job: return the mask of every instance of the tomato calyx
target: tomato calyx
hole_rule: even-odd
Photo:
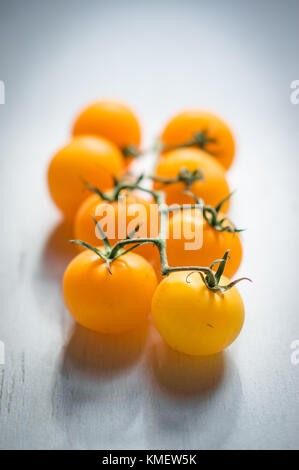
[[[114,185],[113,189],[106,192],[104,192],[97,187],[89,184],[89,183],[82,179],[82,182],[87,189],[91,192],[95,194],[102,200],[108,202],[113,202],[117,201],[122,191],[126,190],[131,191],[138,189],[142,189],[144,191],[151,193],[151,191],[145,189],[139,186],[140,182],[145,178],[144,174],[140,174],[139,176],[134,179],[129,175],[121,179],[118,179],[113,176]]]
[[[150,177],[153,181],[161,183],[162,187],[168,185],[176,183],[183,183],[185,186],[185,191],[188,191],[191,187],[194,182],[204,180],[204,175],[201,169],[198,168],[193,171],[191,171],[185,168],[181,168],[178,174],[175,178],[168,178],[157,176],[154,175]]]
[[[88,243],[81,240],[70,240],[70,243],[78,244],[79,245],[94,252],[101,259],[105,262],[108,270],[112,276],[112,273],[110,267],[111,263],[121,256],[122,256],[134,249],[146,243],[151,243],[146,239],[134,239],[135,235],[143,223],[137,225],[128,235],[126,242],[128,243],[132,242],[132,246],[124,250],[121,245],[117,243],[112,247],[109,240],[96,218],[92,214],[91,216],[94,222],[97,230],[99,234],[99,238],[103,241],[103,249],[101,250],[93,246]]]
[[[208,131],[206,130],[201,130],[203,131],[198,131],[194,132],[193,137],[189,140],[181,144],[171,145],[162,145],[162,151],[165,152],[181,148],[186,148],[195,146],[203,150],[205,150],[208,143],[216,143],[217,139],[208,136]]]
[[[217,206],[215,207],[209,205],[205,205],[203,201],[195,196],[190,190],[188,193],[194,200],[196,204],[201,204],[203,217],[207,223],[217,231],[221,232],[225,231],[231,233],[238,233],[244,231],[244,229],[237,228],[229,218],[220,216],[220,212],[223,205],[227,200],[229,200],[234,193],[234,191],[232,192],[217,204]]]
[[[131,158],[135,159],[138,158],[143,155],[143,152],[139,150],[137,146],[133,145],[127,145],[121,149],[122,154],[124,157],[125,158]]]
[[[141,150],[135,145],[128,145],[122,148],[121,151],[124,158],[132,158],[134,159],[139,158],[149,153],[153,152],[157,154],[157,155],[161,152],[163,151],[163,145],[157,138],[150,147]]]
[[[225,231],[231,233],[238,233],[243,231],[246,229],[240,229],[235,226],[231,220],[227,217],[220,217],[220,211],[223,204],[232,196],[234,192],[231,193],[227,196],[215,207],[209,205],[205,205],[203,200],[201,198],[197,198],[193,192],[189,190],[184,192],[194,199],[195,205],[190,205],[190,209],[196,208],[200,209],[203,217],[206,222],[217,231],[221,232]],[[173,205],[169,205],[169,212],[172,212],[183,209],[181,206]]]
[[[206,287],[214,292],[218,292],[223,294],[227,291],[233,287],[239,282],[243,280],[247,280],[251,282],[253,281],[249,278],[245,277],[239,278],[233,281],[226,285],[220,285],[221,278],[225,268],[226,263],[229,259],[229,250],[227,250],[221,259],[214,260],[210,266],[211,271],[217,264],[219,264],[218,268],[216,272],[213,277],[206,274],[204,277],[203,273],[199,270],[197,271],[200,275]],[[191,271],[186,278],[187,284],[189,278],[195,271]]]

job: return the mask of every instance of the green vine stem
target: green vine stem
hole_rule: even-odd
[[[174,150],[180,148],[187,148],[191,147],[196,146],[201,149],[205,149],[207,144],[210,143],[216,143],[217,139],[209,137],[208,138],[208,134],[207,130],[202,130],[204,131],[198,131],[194,133],[192,138],[186,142],[181,144],[171,145],[161,145],[161,151],[166,152],[164,151],[169,151]]]
[[[122,148],[121,151],[125,159],[126,158],[138,158],[143,155],[145,154],[134,145],[129,145],[127,146]]]
[[[174,150],[181,148],[187,148],[195,146],[201,149],[205,150],[208,143],[216,143],[217,139],[208,136],[208,132],[205,128],[205,130],[199,131],[194,132],[193,137],[189,140],[181,144],[169,145],[164,144],[161,141],[157,140],[152,147],[149,148],[142,151],[137,146],[133,145],[127,145],[120,150],[125,158],[131,158],[135,159],[140,157],[150,152],[155,152],[159,153],[162,152],[166,152]]]
[[[127,239],[118,241],[112,248],[107,237],[95,217],[93,219],[100,234],[103,241],[104,246],[102,250],[96,248],[81,240],[71,240],[72,243],[78,244],[96,253],[106,263],[108,271],[111,273],[110,265],[116,259],[141,245],[150,243],[155,245],[159,250],[161,265],[161,271],[163,276],[167,275],[175,271],[184,271],[199,272],[207,288],[215,292],[219,292],[223,293],[235,285],[239,281],[247,278],[238,279],[225,286],[219,285],[228,257],[229,250],[225,253],[222,259],[214,261],[210,267],[193,266],[177,267],[170,267],[168,263],[166,249],[167,220],[169,212],[171,208],[165,204],[165,196],[163,192],[156,192],[142,187],[138,185],[128,185],[124,184],[123,186],[118,186],[116,190],[117,197],[123,190],[130,189],[137,189],[152,194],[158,206],[159,220],[160,224],[158,236],[151,238],[133,238],[141,225],[137,226]],[[212,269],[216,263],[220,264],[215,274]],[[199,208],[200,204],[194,204],[194,208]],[[132,245],[128,248],[124,249],[127,245]]]
[[[143,156],[149,153],[155,152],[158,155],[162,150],[163,152],[163,147],[161,143],[158,139],[156,139],[151,147],[149,147],[143,150],[140,150],[137,146],[133,145],[128,145],[122,148],[121,151],[124,158],[131,158],[135,159]]]
[[[185,190],[189,190],[193,183],[197,181],[201,181],[204,180],[204,176],[202,171],[199,169],[197,169],[193,171],[189,171],[189,170],[185,168],[181,168],[181,169],[178,174],[175,178],[166,178],[154,175],[149,178],[156,182],[161,182],[162,186],[169,185],[177,183],[181,183],[185,184]]]
[[[244,231],[244,229],[240,229],[235,226],[229,218],[225,217],[220,217],[220,212],[223,205],[234,193],[234,191],[227,196],[214,207],[204,204],[203,200],[196,197],[190,189],[185,189],[184,193],[189,195],[195,202],[195,205],[190,204],[188,208],[192,209],[196,208],[201,210],[203,217],[208,224],[216,230],[220,232],[226,231],[232,233],[236,233]],[[109,202],[115,202],[122,191],[127,190],[132,191],[137,189],[152,195],[156,201],[156,193],[153,191],[140,186],[141,181],[147,178],[143,173],[137,177],[135,181],[131,183],[126,183],[125,180],[115,180],[115,185],[112,191],[108,192],[102,192],[99,188],[90,185],[84,181],[83,182],[87,189],[96,194],[104,201]],[[163,184],[172,184],[186,180],[186,187],[197,179],[201,179],[197,169],[194,173],[187,170],[181,170],[183,173],[176,178],[171,179],[159,178],[152,176],[147,177],[152,180],[159,181],[163,180]],[[172,205],[174,206],[169,206],[168,211],[171,212],[178,210],[182,210],[182,206]]]

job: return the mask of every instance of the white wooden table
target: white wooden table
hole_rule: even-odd
[[[6,104],[0,106],[0,168],[1,174],[0,339],[5,345],[5,364],[0,366],[0,449],[120,449],[149,448],[156,449],[299,448],[299,366],[291,363],[291,343],[299,338],[298,283],[298,216],[299,106],[290,103],[290,83],[299,77],[298,58],[299,10],[297,1],[216,2],[58,1],[47,2],[6,0],[0,5],[0,79],[5,82]],[[81,106],[92,99],[103,96],[115,96],[132,104],[139,112],[146,128],[145,143],[155,136],[169,115],[184,107],[196,105],[214,110],[230,121],[238,142],[238,156],[229,176],[232,188],[238,188],[233,205],[232,218],[247,230],[243,236],[245,255],[239,274],[252,276],[254,285],[243,283],[240,287],[246,306],[246,324],[240,338],[225,354],[207,359],[193,359],[175,353],[166,348],[151,327],[123,337],[113,338],[95,335],[75,325],[63,305],[61,294],[61,277],[72,252],[66,241],[71,235],[71,229],[63,224],[48,195],[46,184],[46,167],[51,154],[68,139],[71,120]]]

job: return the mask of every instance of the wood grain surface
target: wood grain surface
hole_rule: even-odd
[[[290,103],[290,83],[298,77],[299,7],[296,1],[210,2],[144,2],[56,0],[49,2],[11,0],[0,2],[0,78],[5,84],[6,103],[0,106],[0,199],[1,203],[0,308],[0,340],[5,344],[5,364],[0,365],[0,449],[262,449],[273,448],[294,449],[299,447],[299,366],[291,363],[291,343],[299,337],[298,286],[298,153],[299,106]],[[144,143],[150,143],[169,116],[184,107],[199,106],[216,111],[230,122],[238,144],[237,158],[228,175],[232,189],[237,188],[231,214],[234,221],[244,229],[244,260],[238,274],[250,276],[255,283],[239,285],[246,307],[246,324],[239,339],[223,354],[205,359],[183,356],[169,350],[149,323],[141,330],[115,338],[96,335],[74,324],[63,304],[61,293],[61,276],[74,251],[67,241],[72,235],[72,228],[62,221],[47,192],[46,171],[50,156],[69,139],[71,122],[82,105],[101,96],[115,96],[133,104],[145,125]]]

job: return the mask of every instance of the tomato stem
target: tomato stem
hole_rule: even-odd
[[[234,193],[234,191],[232,192],[222,200],[214,207],[204,204],[203,200],[196,197],[190,188],[194,182],[202,179],[202,172],[198,169],[192,172],[185,169],[182,169],[176,178],[171,179],[153,176],[148,176],[141,174],[131,183],[126,183],[126,179],[120,180],[121,181],[115,180],[115,185],[112,191],[104,193],[98,188],[89,184],[83,180],[82,180],[86,188],[92,192],[98,195],[100,199],[109,202],[113,202],[117,201],[121,192],[125,190],[130,191],[137,189],[152,195],[156,201],[156,193],[153,191],[140,186],[140,183],[147,178],[155,181],[159,181],[163,184],[168,185],[183,182],[185,185],[184,193],[189,195],[195,202],[195,205],[189,205],[188,209],[199,208],[206,222],[216,230],[221,232],[226,231],[232,233],[237,233],[245,230],[237,228],[229,218],[225,217],[220,217],[219,213],[223,205]],[[183,206],[172,205],[174,206],[169,206],[169,212],[177,210],[182,210]]]
[[[185,189],[187,190],[191,187],[194,182],[203,180],[204,178],[203,172],[199,169],[197,169],[193,171],[189,171],[189,170],[185,168],[181,168],[178,174],[175,178],[166,178],[154,175],[149,178],[156,182],[160,182],[163,186],[177,183],[181,183],[185,184]]]
[[[208,136],[208,130],[203,130],[194,132],[193,137],[189,140],[180,144],[168,145],[164,144],[160,140],[156,140],[153,145],[153,146],[143,150],[140,150],[137,146],[132,144],[126,146],[121,149],[122,155],[126,158],[132,158],[134,159],[139,158],[150,152],[155,152],[159,153],[162,152],[166,152],[174,150],[181,148],[197,147],[203,150],[205,150],[208,143],[216,143],[217,139]]]
[[[134,238],[141,224],[137,225],[127,238],[119,241],[113,247],[94,216],[92,217],[103,241],[104,247],[103,252],[96,248],[81,240],[71,240],[72,243],[76,243],[96,253],[100,258],[106,262],[107,268],[111,274],[110,265],[116,259],[141,245],[150,243],[155,245],[159,251],[161,266],[161,272],[163,276],[176,271],[184,271],[199,272],[206,287],[215,292],[219,292],[223,293],[234,286],[238,281],[249,278],[238,279],[225,286],[219,285],[227,261],[229,260],[229,250],[224,254],[223,258],[215,260],[209,267],[195,266],[173,267],[169,266],[167,256],[166,247],[167,225],[168,216],[169,212],[176,210],[183,210],[187,206],[168,206],[165,202],[165,196],[163,192],[146,189],[135,182],[134,184],[117,184],[110,195],[105,194],[97,190],[96,194],[104,194],[104,200],[112,201],[117,200],[123,190],[139,190],[152,195],[156,202],[158,207],[159,221],[159,232],[157,237]],[[188,206],[188,208],[201,209],[211,215],[213,225],[221,225],[225,219],[217,222],[217,216],[223,201],[215,208],[208,206],[204,206],[202,202],[194,197],[196,203]],[[212,268],[217,264],[219,264],[216,274]],[[133,245],[127,249],[123,250],[126,245]],[[138,177],[137,182],[139,183],[143,177]],[[88,185],[91,190],[98,189]],[[222,227],[223,231],[227,228]]]
[[[162,145],[162,151],[165,152],[181,148],[187,148],[195,146],[199,148],[204,150],[205,149],[207,144],[210,143],[216,143],[217,139],[209,137],[208,134],[207,130],[202,130],[204,131],[197,131],[194,133],[192,138],[184,143],[180,144],[170,145]]]

